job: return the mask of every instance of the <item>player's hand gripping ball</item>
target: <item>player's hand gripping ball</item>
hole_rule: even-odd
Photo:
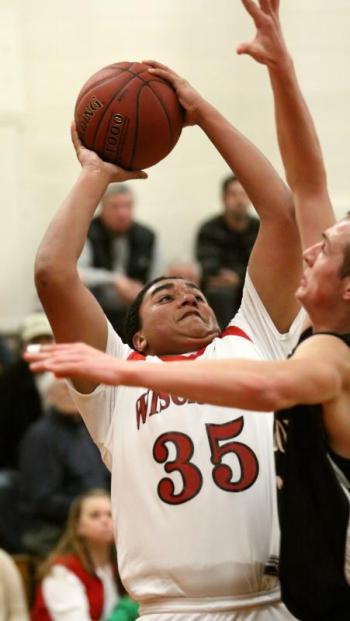
[[[181,133],[184,115],[174,90],[169,83],[149,73],[147,65],[134,62],[120,62],[108,66],[95,73],[83,86],[78,96],[75,108],[75,120],[79,137],[85,147],[96,152],[105,161],[110,162],[128,170],[140,170],[154,165],[166,156],[174,147]]]

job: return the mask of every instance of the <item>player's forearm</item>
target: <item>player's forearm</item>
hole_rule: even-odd
[[[322,403],[333,398],[339,390],[339,374],[326,363],[310,360],[268,361],[240,360],[224,360],[226,361],[171,362],[160,365],[144,363],[124,363],[120,383],[132,386],[143,386],[196,401],[222,406],[238,408],[255,411],[274,411],[290,407],[299,403]]]
[[[306,190],[326,184],[326,177],[321,148],[310,112],[300,89],[291,57],[287,57],[280,64],[269,68],[269,72],[274,96],[277,132],[282,158],[285,166],[288,182],[293,191],[301,186]]]
[[[271,164],[260,151],[243,135],[234,127],[211,105],[205,102],[199,112],[199,125],[237,176],[261,218],[266,217],[283,217],[284,213],[283,206],[288,212],[292,207],[292,200],[290,192]]]
[[[105,191],[109,182],[108,178],[102,171],[83,169],[72,189],[51,222],[39,247],[36,260],[36,272],[37,276],[44,271],[50,270],[50,273],[58,272],[62,275],[76,271],[77,261],[83,249],[90,223],[101,198]]]
[[[272,88],[274,96],[277,133],[280,150],[285,169],[288,182],[294,194],[299,207],[297,214],[301,235],[305,240],[305,244],[313,243],[314,239],[308,239],[307,231],[318,227],[317,235],[334,222],[334,218],[327,189],[327,181],[322,152],[312,117],[300,89],[292,60],[287,56],[280,64],[269,69]],[[318,197],[317,221],[315,221],[315,214],[314,210],[307,212],[306,205],[309,201]],[[307,220],[313,218],[313,223]]]
[[[144,386],[148,388],[176,395],[198,402],[209,403],[215,405],[240,408],[259,411],[270,411],[280,404],[271,378],[273,373],[274,362],[263,362],[236,360],[228,360],[224,361],[182,362],[171,362],[160,365],[156,364],[127,362],[123,364],[122,376],[118,378],[120,383],[130,386]]]

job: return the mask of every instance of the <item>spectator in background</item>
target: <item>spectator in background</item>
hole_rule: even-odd
[[[24,590],[20,574],[13,560],[7,553],[0,549],[0,621],[29,621],[29,617],[25,597]]]
[[[78,265],[81,277],[84,283],[93,293],[100,303],[105,313],[118,333],[122,335],[124,327],[124,320],[127,308],[147,281],[161,274],[162,267],[159,260],[157,243],[155,233],[149,228],[134,221],[134,198],[129,186],[113,183],[108,188],[102,200],[102,206],[100,215],[93,219],[83,251],[80,257]]]
[[[125,593],[118,576],[113,535],[110,497],[105,490],[92,490],[77,498],[71,506],[66,530],[56,548],[44,563],[40,571],[41,581],[38,587],[32,613],[32,621],[97,621],[107,618],[116,605],[120,595]]]
[[[7,469],[16,470],[18,466],[17,454],[20,441],[28,426],[40,418],[43,412],[43,404],[42,393],[49,374],[32,374],[26,361],[21,356],[11,364],[6,367],[0,376],[0,470]],[[20,332],[21,352],[23,352],[30,343],[47,344],[52,342],[52,331],[49,323],[44,313],[39,312],[31,314],[25,319]]]
[[[202,268],[202,288],[211,306],[214,310],[221,328],[225,328],[238,309],[241,299],[243,282],[250,254],[257,236],[259,225],[258,219],[249,214],[249,200],[247,194],[238,180],[234,175],[230,175],[222,182],[222,201],[224,210],[222,214],[216,216],[205,222],[199,229],[196,242],[196,256]]]
[[[0,335],[0,372],[5,367],[9,365],[12,361],[12,353],[9,348],[3,336]]]
[[[47,401],[50,406],[48,414],[32,425],[24,436],[20,450],[21,490],[21,509],[23,524],[23,544],[26,551],[42,556],[48,554],[57,542],[62,533],[68,514],[70,506],[75,497],[93,488],[109,488],[109,474],[102,462],[97,448],[92,441],[69,394],[65,381],[53,379],[47,390]]]
[[[164,275],[171,278],[182,278],[195,284],[199,286],[200,282],[201,274],[200,265],[193,261],[178,260],[174,260],[169,264],[167,269]]]
[[[21,552],[21,528],[19,510],[19,491],[20,483],[18,457],[19,446],[22,438],[29,426],[42,417],[44,410],[43,392],[48,378],[52,377],[50,373],[32,374],[26,361],[20,356],[4,369],[0,375],[0,546],[11,553]],[[38,312],[28,315],[24,321],[19,333],[21,353],[25,350],[28,344],[46,344],[52,342],[52,331],[49,323],[44,313]]]

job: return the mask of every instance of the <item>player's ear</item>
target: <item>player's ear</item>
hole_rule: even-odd
[[[349,302],[350,300],[350,275],[345,277],[342,280],[342,285],[341,289],[342,295],[342,299],[347,302]]]
[[[132,339],[135,350],[141,353],[145,353],[148,345],[147,341],[141,330],[134,334],[133,339]]]

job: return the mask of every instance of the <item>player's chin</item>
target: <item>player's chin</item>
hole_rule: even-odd
[[[219,328],[207,325],[203,323],[202,324],[198,322],[194,324],[183,333],[190,338],[197,339],[212,339],[219,334]]]

